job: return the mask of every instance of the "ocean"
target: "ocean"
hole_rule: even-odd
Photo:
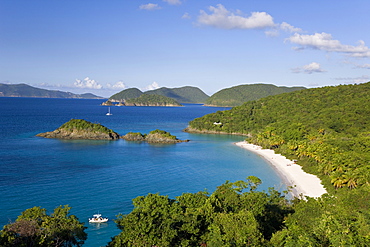
[[[259,177],[262,181],[261,190],[266,190],[270,187],[280,190],[286,189],[283,182],[270,165],[260,157],[233,144],[238,141],[242,141],[245,137],[226,135],[191,134],[182,131],[192,119],[214,112],[230,108],[208,107],[197,104],[187,104],[183,107],[110,107],[111,116],[107,116],[108,107],[99,105],[105,100],[63,99],[23,98],[0,98],[0,211],[3,215],[0,219],[0,227],[14,221],[24,210],[36,206],[46,208],[50,214],[56,206],[65,205],[72,207],[71,213],[77,216],[87,227],[88,238],[84,246],[93,247],[104,246],[116,235],[120,232],[113,221],[119,213],[128,214],[132,209],[132,198],[150,193],[157,193],[174,198],[186,192],[193,193],[206,190],[210,193],[227,180],[231,181],[244,180],[251,175]],[[35,137],[39,133],[54,130],[73,118],[86,120],[95,123],[99,123],[123,135],[131,131],[135,132],[148,133],[152,130],[159,129],[167,131],[181,139],[189,139],[190,142],[175,144],[153,144],[124,141],[64,140]],[[88,218],[97,212],[110,219],[107,223],[97,224],[88,223]]]

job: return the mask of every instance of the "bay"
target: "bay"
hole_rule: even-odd
[[[263,182],[259,189],[266,190],[271,187],[281,190],[285,189],[283,183],[273,169],[260,157],[232,144],[245,138],[241,136],[190,134],[182,131],[192,119],[227,108],[207,107],[190,103],[182,107],[111,107],[112,116],[105,116],[109,108],[100,105],[104,100],[21,98],[0,98],[0,191],[1,195],[0,210],[4,215],[0,220],[0,227],[16,219],[23,210],[36,206],[46,208],[50,214],[54,208],[60,205],[68,205],[72,207],[71,213],[77,216],[84,223],[95,213],[100,213],[111,220],[106,224],[92,224],[86,223],[88,236],[84,246],[105,246],[111,238],[120,232],[113,221],[119,213],[129,213],[132,209],[132,198],[150,193],[157,193],[174,198],[185,192],[192,193],[205,190],[211,192],[227,180],[233,181],[242,180],[251,175],[259,177]],[[159,129],[167,131],[181,139],[189,139],[191,142],[168,145],[129,142],[123,140],[113,141],[71,140],[47,139],[34,136],[39,133],[54,130],[72,118],[83,119],[95,123],[99,123],[123,135],[131,131],[135,132],[148,133],[152,130]]]

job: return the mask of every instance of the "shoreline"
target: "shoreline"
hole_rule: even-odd
[[[292,191],[293,196],[297,197],[301,195],[315,198],[319,197],[327,192],[323,185],[321,184],[321,180],[316,176],[312,174],[307,173],[302,170],[302,167],[290,160],[280,154],[275,154],[274,150],[266,149],[262,149],[262,147],[242,141],[235,143],[235,145],[245,149],[254,153],[260,156],[266,160],[277,172],[287,186],[293,186]]]

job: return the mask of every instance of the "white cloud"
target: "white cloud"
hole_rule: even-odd
[[[107,84],[107,88],[114,89],[124,89],[128,87],[123,83],[125,82],[119,81],[117,82],[116,83],[112,85],[109,83]]]
[[[157,10],[162,8],[157,4],[149,3],[148,4],[144,4],[139,6],[139,9],[142,10]]]
[[[361,65],[356,65],[357,69],[358,68],[370,69],[370,64],[365,64]]]
[[[75,83],[74,81],[74,86],[80,88],[84,88],[97,89],[101,89],[104,87],[96,81],[91,79],[88,77],[87,77],[83,80],[76,79]]]
[[[293,68],[292,71],[294,73],[307,73],[305,74],[319,73],[326,72],[326,71],[322,69],[320,64],[315,62],[310,63],[301,67]]]
[[[205,11],[201,10],[198,19],[198,24],[209,26],[213,26],[217,28],[228,29],[260,29],[267,28],[275,26],[273,19],[270,15],[265,12],[252,12],[251,16],[247,17],[241,16],[241,12],[239,10],[234,14],[229,11],[221,4],[217,4],[217,7],[210,6],[209,9],[212,13],[208,15]]]
[[[185,19],[191,19],[191,15],[190,17],[189,13],[185,12],[187,13],[183,13],[185,14],[180,18]]]
[[[159,88],[159,84],[158,83],[154,81],[153,83],[149,85],[144,88],[143,87],[143,91],[145,91],[157,89]]]
[[[331,52],[336,52],[348,54],[353,57],[370,57],[370,50],[363,41],[359,41],[359,45],[355,46],[341,44],[340,41],[333,39],[331,34],[323,33],[316,33],[313,35],[303,35],[296,33],[292,36],[286,39],[292,43],[297,44],[301,46],[299,49],[311,48]]]
[[[182,2],[179,0],[164,0],[162,1],[166,2],[171,5],[180,5]]]
[[[364,83],[369,81],[370,80],[370,76],[366,75],[363,75],[359,77],[344,77],[334,78],[335,80],[339,80],[346,81],[344,82],[348,84],[357,83]]]
[[[294,33],[292,32],[298,33],[302,32],[302,29],[301,28],[297,28],[285,22],[284,22],[280,24],[280,29],[284,31]]]

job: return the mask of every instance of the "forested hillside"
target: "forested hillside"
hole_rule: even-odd
[[[132,98],[136,98],[142,95],[143,93],[143,92],[136,88],[130,88],[128,89],[122,90],[122,91],[113,95],[109,98],[109,100],[114,101],[120,101],[127,100]]]
[[[145,92],[145,94],[153,94],[160,95],[172,98],[181,103],[203,103],[210,97],[203,92],[203,91],[196,87],[184,86],[186,87],[176,88],[169,88],[163,87],[158,89],[152,90]]]
[[[248,102],[241,106],[235,107],[228,111],[220,111],[191,121],[189,125],[190,130],[201,130],[230,133],[239,133],[251,135],[248,141],[277,151],[288,157],[296,159],[310,172],[328,178],[335,188],[353,188],[370,185],[370,83],[355,85],[346,85],[302,90],[263,98],[259,100]],[[215,122],[222,123],[215,126]]]
[[[229,88],[223,89],[219,91],[214,94],[209,98],[207,100],[205,104],[211,106],[230,106],[228,107],[238,106],[248,101],[255,100],[272,95],[275,95],[288,92],[305,89],[304,87],[279,87],[274,85],[268,84],[252,84],[250,85],[241,85]]]
[[[130,99],[137,98],[144,94],[149,95],[157,95],[166,97],[171,98],[178,102],[183,103],[204,103],[209,97],[201,89],[194,87],[187,86],[179,88],[168,88],[164,87],[157,89],[144,92],[140,91],[139,89],[135,88],[126,89],[118,93],[111,96],[108,100],[114,101],[118,101],[122,102]]]

